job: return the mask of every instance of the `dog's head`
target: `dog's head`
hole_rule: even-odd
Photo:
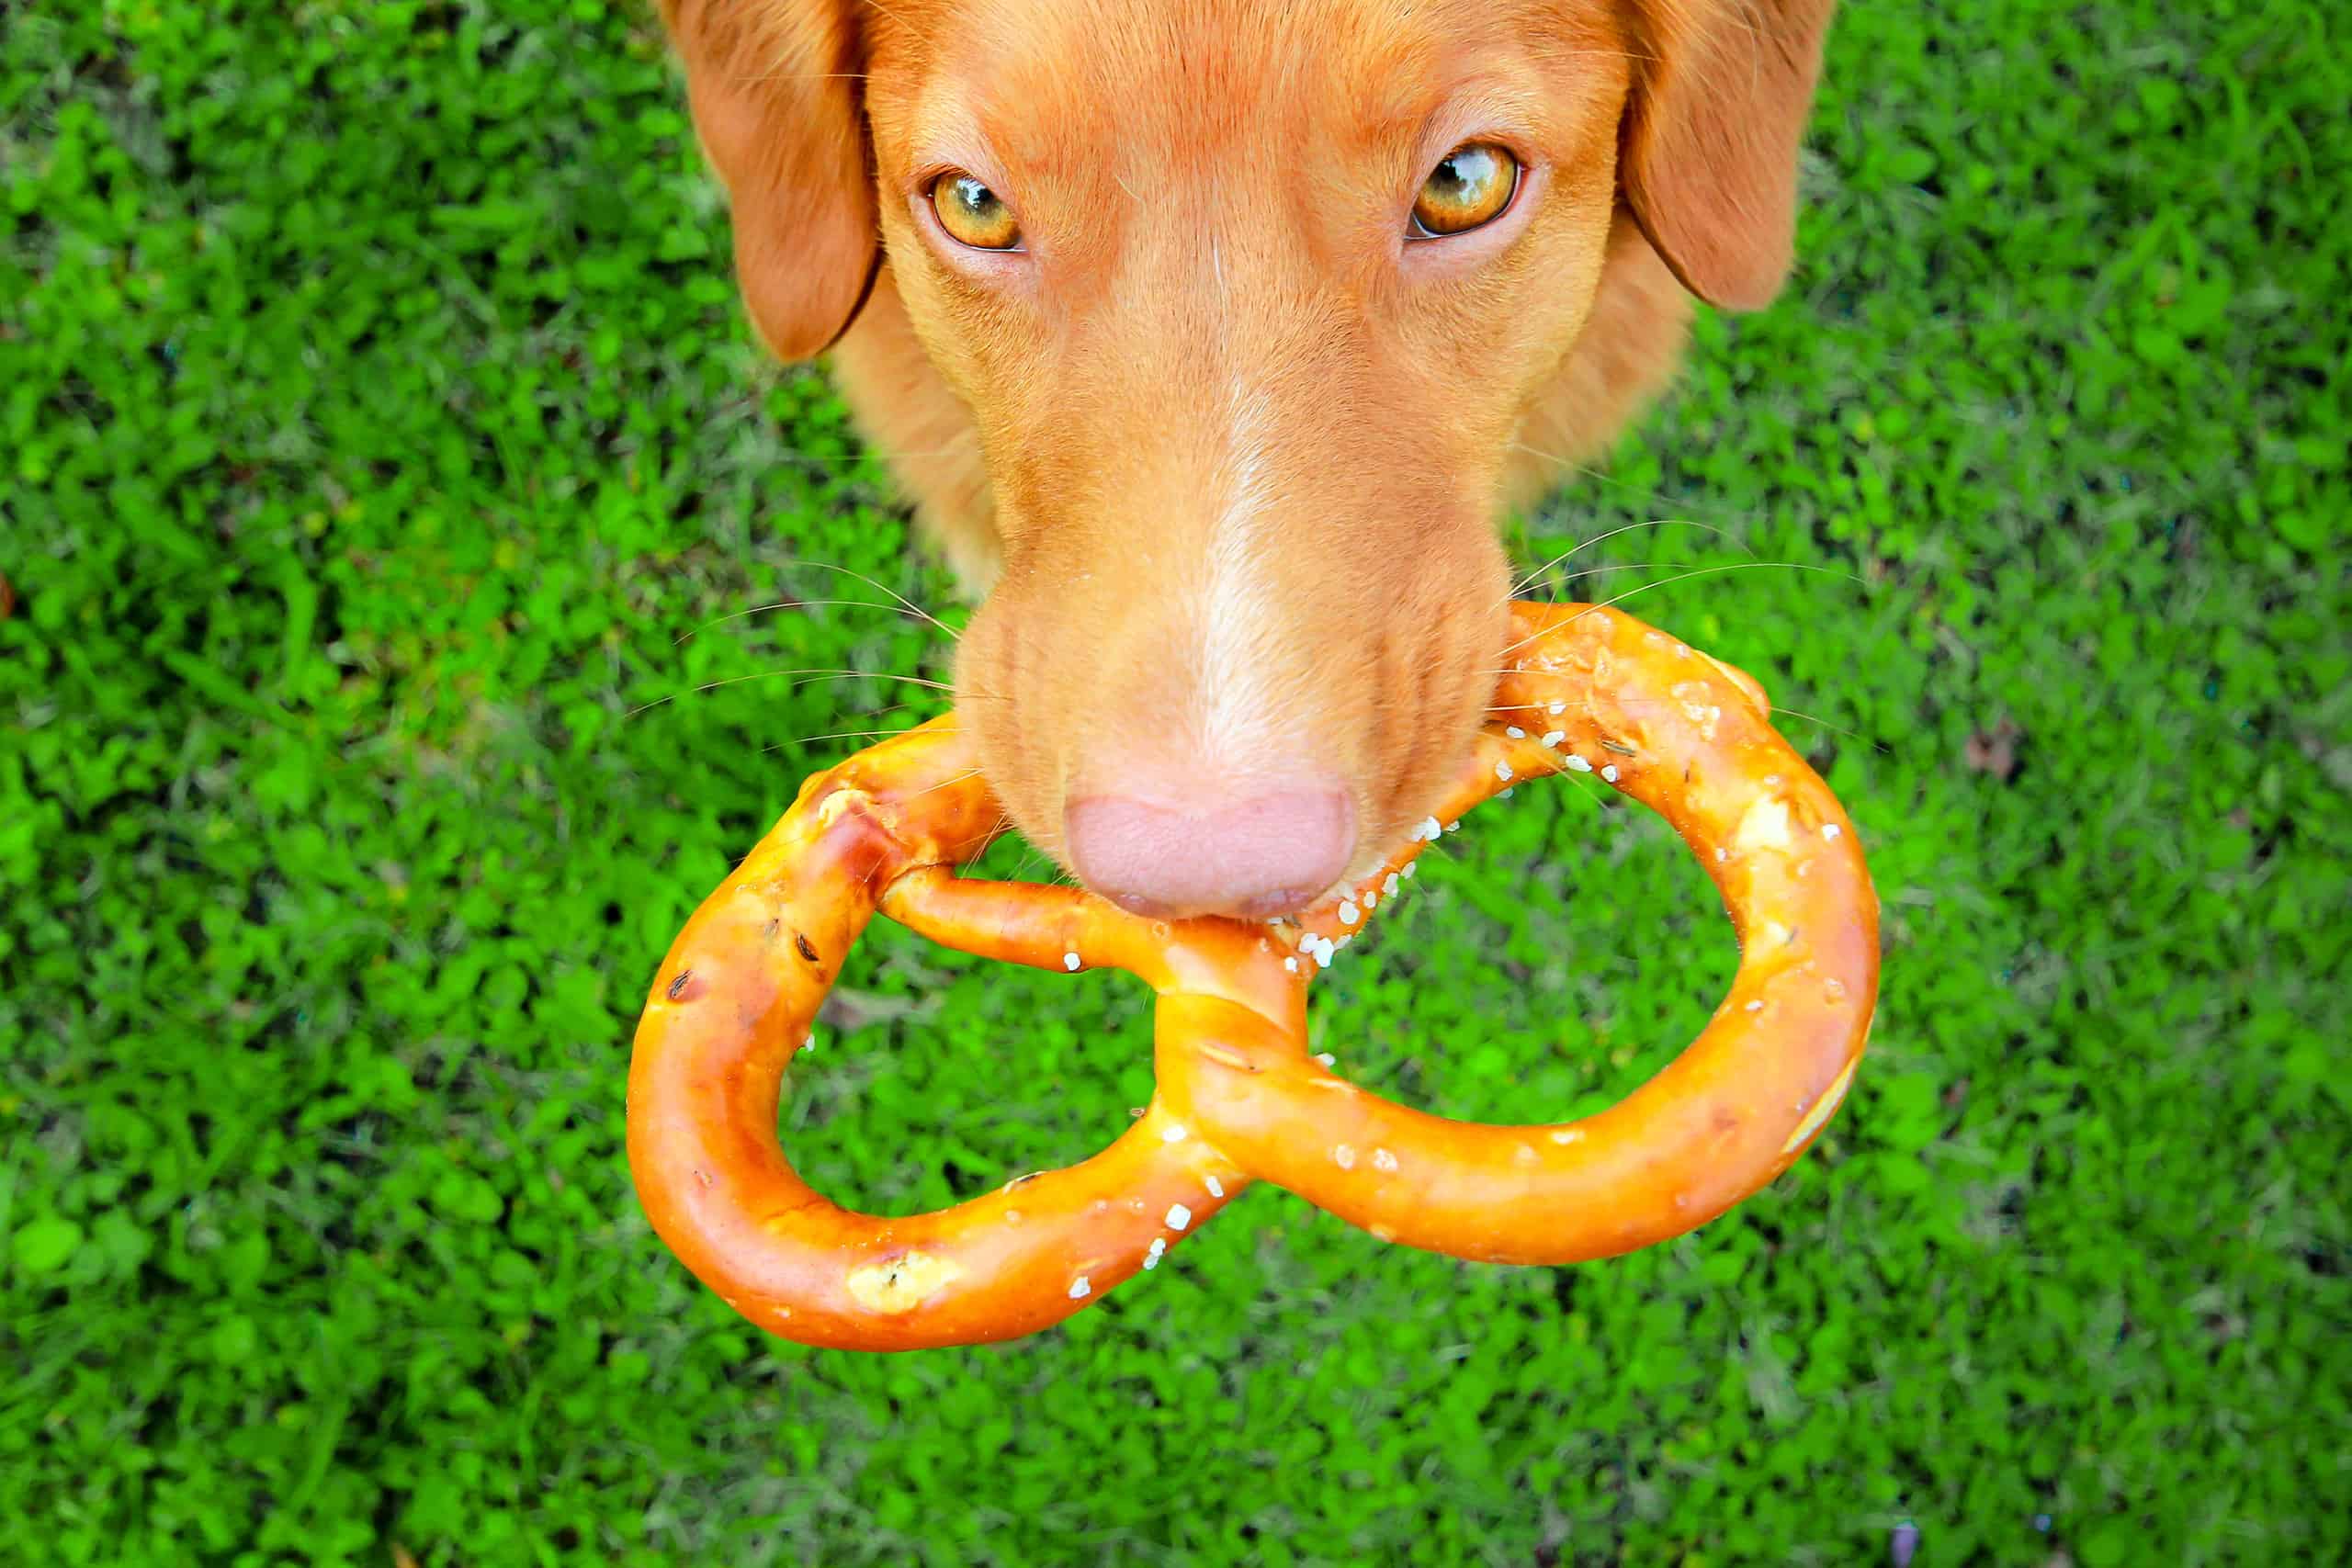
[[[1769,300],[1790,264],[1796,156],[1832,0],[665,0],[707,152],[733,197],[740,279],[755,328],[786,359],[821,353],[853,320],[880,265],[931,362],[969,411],[985,455],[1003,568],[959,650],[959,705],[1014,822],[1098,890],[1140,909],[1278,913],[1363,869],[1424,813],[1490,701],[1510,589],[1492,516],[1517,425],[1579,344],[1617,239],[1653,249],[1694,295],[1736,310]]]

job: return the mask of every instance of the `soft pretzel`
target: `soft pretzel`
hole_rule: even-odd
[[[1074,888],[956,878],[999,828],[1000,812],[952,716],[920,727],[811,778],[774,829],[689,920],[658,973],[635,1041],[628,1119],[631,1171],[653,1227],[688,1268],[761,1329],[809,1345],[895,1350],[1010,1338],[1055,1324],[1159,1259],[1254,1179],[1275,1182],[1380,1238],[1472,1259],[1551,1265],[1620,1254],[1689,1232],[1769,1183],[1799,1156],[1842,1100],[1863,1048],[1877,993],[1877,905],[1852,826],[1820,778],[1770,727],[1765,694],[1752,679],[1613,609],[1522,604],[1496,716],[1433,816],[1373,876],[1293,922],[1149,921]],[[1334,1076],[1306,1050],[1309,982],[1396,891],[1419,852],[1463,812],[1515,782],[1565,770],[1587,773],[1662,814],[1699,857],[1730,909],[1743,955],[1728,996],[1695,1043],[1612,1109],[1574,1122],[1521,1127],[1468,1123],[1409,1110]],[[782,1079],[846,953],[876,909],[946,946],[1051,970],[1121,967],[1157,990],[1156,1092],[1146,1112],[1096,1156],[932,1213],[884,1218],[837,1207],[799,1180],[775,1134]]]

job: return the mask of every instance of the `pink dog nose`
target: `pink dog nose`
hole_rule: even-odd
[[[1225,804],[1204,801],[1195,807],[1175,807],[1122,795],[1095,795],[1073,801],[1066,807],[1065,827],[1073,868],[1089,886],[1136,913],[1161,916],[1220,913],[1262,919],[1300,909],[1345,873],[1356,842],[1352,804],[1344,791],[1309,787],[1269,793]]]

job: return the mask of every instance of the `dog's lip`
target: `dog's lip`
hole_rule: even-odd
[[[1173,920],[1208,916],[1257,921],[1274,922],[1335,908],[1373,879],[1413,838],[1409,823],[1388,835],[1384,848],[1366,853],[1346,874],[1320,888],[1290,888],[1261,895],[1237,908],[1223,910],[1186,909],[1160,903],[1140,895],[1089,886],[1088,890],[1129,914],[1154,920]]]
[[[1145,896],[1088,883],[1070,866],[1066,848],[1056,846],[1054,857],[1087,891],[1131,915],[1152,920],[1174,920],[1207,917],[1274,923],[1337,908],[1381,873],[1417,836],[1417,826],[1428,819],[1446,790],[1444,774],[1429,782],[1429,798],[1419,808],[1400,816],[1385,834],[1365,839],[1356,858],[1340,877],[1320,887],[1286,888],[1262,895],[1231,910],[1182,908],[1161,903]]]
[[[1329,897],[1328,889],[1320,893],[1311,889],[1282,889],[1261,895],[1234,908],[1223,910],[1185,909],[1155,901],[1142,896],[1109,890],[1098,890],[1099,895],[1125,912],[1148,919],[1170,920],[1209,915],[1252,920],[1266,920],[1304,912]]]

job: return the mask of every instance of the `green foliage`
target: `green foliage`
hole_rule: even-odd
[[[1816,123],[1800,276],[1770,313],[1708,323],[1686,383],[1617,458],[1523,526],[1529,558],[1660,517],[1571,558],[1587,596],[1660,581],[1633,607],[1762,677],[1860,824],[1885,902],[1886,995],[1867,1071],[1825,1142],[1781,1184],[1696,1236],[1621,1261],[1558,1271],[1481,1268],[1387,1247],[1267,1190],[1061,1332],[976,1351],[862,1359],[765,1342],[693,1283],[648,1234],[622,1163],[622,1084],[635,1006],[674,928],[815,765],[937,705],[920,685],[756,677],[786,668],[939,676],[944,639],[814,558],[944,602],[822,378],[760,366],[733,304],[721,213],[648,16],[598,0],[85,5],[8,7],[0,38],[0,566],[22,601],[0,635],[0,1555],[59,1563],[430,1562],[1866,1562],[1911,1518],[1928,1562],[2338,1562],[2349,1557],[2343,976],[2352,972],[2345,180],[2352,76],[2318,9],[2245,4],[1847,8]],[[1499,1120],[1599,1106],[1638,1082],[1704,1019],[1733,958],[1703,880],[1656,822],[1566,782],[1480,813],[1322,987],[1315,1027],[1347,1071],[1424,1107]],[[983,967],[877,927],[786,1114],[813,1179],[848,1201],[925,1207],[1097,1147],[1148,1090],[1145,1000],[1129,983]]]

